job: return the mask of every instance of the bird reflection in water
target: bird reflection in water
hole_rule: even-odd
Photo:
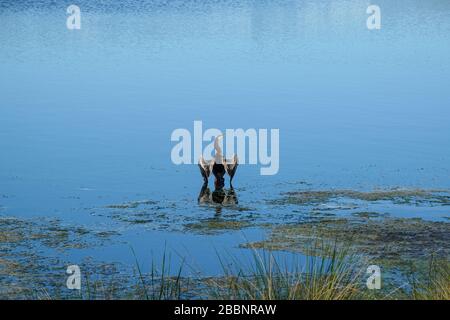
[[[206,161],[202,156],[199,161],[199,168],[204,181],[198,199],[199,204],[216,204],[216,210],[218,214],[221,212],[223,206],[237,205],[238,201],[236,193],[232,185],[232,181],[238,166],[238,159],[236,155],[231,159],[226,159],[223,155],[220,143],[222,136],[218,136],[215,140],[214,147],[215,151],[215,155],[213,159],[208,161]],[[212,193],[208,186],[208,179],[211,174],[214,176],[214,190]],[[230,178],[230,189],[225,189],[225,175],[228,174]]]
[[[238,204],[238,200],[236,192],[232,186],[228,189],[223,188],[215,189],[212,193],[206,182],[202,187],[199,194],[198,199],[198,204],[209,205],[215,205],[216,210],[216,214],[220,214],[224,206],[232,206]]]

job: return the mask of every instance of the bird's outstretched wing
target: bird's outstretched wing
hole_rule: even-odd
[[[230,184],[236,172],[238,165],[238,159],[237,155],[233,155],[235,156],[231,159],[224,159],[224,166],[226,171],[230,177]]]
[[[200,157],[198,165],[199,165],[200,171],[205,183],[207,183],[212,170],[212,167],[214,163],[214,160],[208,161],[207,161],[202,157]]]

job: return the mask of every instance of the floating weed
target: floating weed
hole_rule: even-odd
[[[373,218],[380,218],[387,217],[388,215],[387,213],[383,213],[366,211],[362,211],[360,212],[355,212],[351,214],[354,216],[360,218],[368,219]]]
[[[34,295],[38,287],[57,296],[56,290],[60,290],[66,276],[65,271],[67,265],[60,258],[44,256],[34,249],[38,247],[57,250],[59,252],[69,249],[75,249],[91,247],[97,245],[102,245],[104,238],[81,226],[74,226],[70,227],[62,225],[58,219],[23,219],[12,217],[0,217],[0,253],[0,298],[18,298],[29,297],[40,298],[44,291],[35,296]]]
[[[252,300],[256,299],[271,300],[277,299],[288,300],[298,299],[303,300],[391,299],[449,299],[449,267],[448,260],[430,263],[430,269],[424,277],[418,276],[406,284],[388,292],[382,291],[374,293],[365,287],[367,259],[352,249],[334,243],[317,240],[306,249],[306,259],[287,262],[278,257],[271,251],[252,249],[252,255],[249,261],[240,260],[233,256],[225,257],[218,255],[224,273],[216,277],[182,276],[184,260],[174,270],[170,254],[165,251],[158,265],[153,259],[149,273],[143,273],[139,262],[135,255],[135,272],[124,274],[119,272],[115,265],[111,264],[100,265],[88,260],[80,266],[83,271],[82,290],[74,292],[63,287],[64,276],[60,274],[52,276],[48,273],[44,279],[27,278],[35,282],[25,282],[26,286],[15,283],[6,290],[1,288],[0,297],[36,299],[142,299],[157,300],[200,299],[237,299]],[[10,268],[21,268],[15,264]],[[387,280],[383,277],[383,287]]]
[[[411,189],[391,189],[387,190],[376,190],[367,192],[350,190],[321,190],[317,191],[313,190],[296,191],[283,193],[284,197],[281,199],[271,201],[272,204],[314,205],[323,204],[335,199],[345,198],[369,202],[382,201],[390,201],[396,204],[434,205],[448,205],[450,202],[450,195],[448,190],[433,190]]]
[[[417,219],[386,218],[382,219],[348,219],[342,218],[328,219],[324,218],[302,223],[272,226],[270,236],[265,240],[241,245],[241,247],[252,247],[277,250],[304,252],[313,241],[318,238],[329,241],[337,241],[341,243],[350,243],[355,250],[370,257],[379,264],[390,265],[403,265],[412,260],[423,259],[433,252],[437,252],[443,256],[450,254],[450,224],[446,222],[434,222]]]
[[[144,200],[140,201],[134,201],[121,204],[117,204],[107,205],[106,208],[115,209],[133,209],[138,207],[142,205],[156,205],[157,203],[156,201],[148,200]]]
[[[188,231],[203,234],[214,234],[228,230],[240,230],[247,227],[251,226],[251,221],[239,219],[240,220],[231,220],[220,218],[213,218],[209,219],[205,219],[194,223],[189,223],[184,225],[185,230]]]

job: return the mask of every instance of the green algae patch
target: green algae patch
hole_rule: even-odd
[[[59,219],[22,219],[14,217],[0,217],[0,244],[3,248],[12,250],[16,248],[33,246],[37,244],[50,248],[60,250],[74,248],[86,248],[101,244],[104,239],[117,234],[115,231],[93,231],[81,226],[70,226],[64,225]]]
[[[139,225],[146,229],[170,232],[191,232],[203,234],[215,234],[232,230],[238,230],[247,227],[254,218],[254,209],[236,204],[222,205],[218,204],[202,203],[191,209],[188,199],[177,202],[169,201],[136,200],[120,204],[116,204],[104,206],[95,210],[95,214],[109,217],[114,220],[129,225]]]
[[[115,220],[131,225],[147,225],[156,229],[165,229],[161,225],[167,222],[168,218],[166,210],[171,210],[175,208],[175,204],[170,204],[167,206],[160,205],[159,202],[151,200],[138,200],[136,201],[132,201],[121,204],[115,204],[104,206],[102,211],[109,217]]]
[[[150,200],[144,200],[140,201],[133,201],[125,203],[119,204],[117,204],[107,205],[106,208],[115,209],[133,209],[143,205],[153,205],[157,204],[157,202]]]
[[[322,190],[316,191],[312,190],[296,191],[283,193],[283,198],[271,201],[274,204],[315,205],[329,202],[336,199],[341,199],[345,198],[350,199],[369,202],[384,201],[390,201],[395,204],[435,205],[450,205],[450,196],[449,191],[445,190],[402,189],[377,190],[365,192],[364,191],[344,190],[335,189],[337,190]]]
[[[240,230],[247,227],[251,226],[251,221],[245,220],[237,220],[215,219],[205,219],[195,223],[189,223],[184,226],[186,231],[188,231],[203,234],[214,234],[229,230],[234,230],[232,231]]]
[[[64,289],[68,262],[64,262],[61,257],[45,256],[44,251],[52,251],[63,252],[74,249],[83,249],[101,245],[112,235],[107,231],[93,231],[81,226],[67,226],[57,219],[23,219],[15,217],[0,217],[0,265],[0,299],[45,298],[48,292],[58,294],[55,290]]]
[[[132,213],[129,212],[125,213],[115,213],[111,215],[112,218],[116,220],[130,224],[146,224],[150,223],[154,221],[153,216],[153,214],[148,212],[136,212]]]
[[[351,215],[359,218],[369,219],[372,218],[379,218],[386,217],[390,214],[384,213],[375,212],[369,211],[363,211],[359,212],[355,212]]]
[[[303,223],[274,226],[268,239],[258,242],[244,244],[240,247],[263,248],[273,250],[281,250],[305,253],[307,248],[317,239],[345,244],[357,252],[368,256],[373,262],[382,265],[401,265],[411,261],[428,260],[432,254],[448,260],[450,253],[450,224],[446,222],[434,222],[417,219],[408,219],[392,218],[376,219],[339,218],[335,219],[323,219]]]

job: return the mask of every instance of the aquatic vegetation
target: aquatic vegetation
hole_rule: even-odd
[[[231,263],[222,263],[224,271],[224,277],[219,279],[209,279],[211,294],[214,299],[284,300],[330,300],[353,299],[360,295],[361,277],[361,268],[359,259],[344,248],[338,248],[337,246],[323,243],[316,243],[309,249],[313,252],[319,248],[321,252],[328,251],[329,259],[312,253],[303,264],[297,262],[292,265],[282,265],[269,250],[261,253],[253,249],[253,259],[248,265],[236,260]]]
[[[381,201],[390,201],[396,204],[414,204],[418,205],[422,204],[429,205],[450,205],[450,195],[448,190],[433,190],[411,189],[399,189],[377,190],[367,192],[350,190],[337,190],[321,190],[317,191],[311,190],[294,191],[284,193],[282,199],[272,201],[272,203],[277,204],[313,205],[329,202],[333,199],[346,198],[370,202]]]
[[[441,261],[447,261],[450,253],[450,225],[445,216],[437,222],[413,218],[398,218],[389,210],[397,205],[406,211],[413,207],[417,210],[433,209],[440,215],[445,213],[445,207],[448,195],[442,191],[431,191],[396,189],[387,191],[365,192],[343,190],[339,191],[308,191],[283,193],[284,198],[252,204],[253,208],[240,205],[221,206],[205,205],[187,209],[183,202],[143,200],[137,200],[95,208],[90,213],[110,217],[115,229],[92,229],[79,225],[67,225],[56,219],[23,219],[11,217],[0,217],[0,243],[4,249],[0,254],[0,297],[43,299],[204,299],[208,298],[231,299],[436,299],[446,297],[448,268],[435,268],[428,273],[433,276],[432,281],[426,277],[429,258],[432,254]],[[252,259],[250,263],[241,259],[219,257],[223,267],[223,274],[212,278],[199,274],[185,275],[185,264],[173,266],[169,256],[164,256],[162,263],[151,262],[150,272],[144,273],[137,261],[135,266],[90,260],[82,262],[83,276],[83,289],[78,292],[68,291],[65,287],[65,267],[68,265],[60,255],[40,253],[49,249],[62,254],[68,250],[81,250],[110,243],[120,235],[116,226],[192,233],[209,236],[251,228],[268,231],[268,236],[261,241],[241,244],[240,248],[249,249]],[[378,292],[370,292],[364,287],[365,269],[369,263],[383,266],[383,289]],[[271,251],[288,251],[302,254],[308,260],[285,265]],[[410,274],[418,277],[410,281]]]
[[[156,201],[148,200],[143,200],[141,201],[133,201],[121,204],[117,204],[107,205],[106,208],[117,209],[133,209],[138,207],[142,205],[154,205],[158,203]]]
[[[237,219],[239,220],[233,220],[218,218],[209,218],[193,223],[189,223],[184,226],[186,231],[194,232],[204,234],[214,234],[218,232],[222,232],[228,230],[240,230],[247,227],[251,226],[251,221],[249,220]]]
[[[364,218],[368,219],[373,218],[380,218],[387,217],[388,215],[387,213],[371,212],[367,211],[363,211],[361,212],[353,212],[352,215],[359,218]]]
[[[132,225],[148,225],[156,229],[164,228],[161,226],[168,221],[166,210],[173,210],[175,205],[171,204],[167,206],[161,205],[158,201],[148,200],[137,200],[119,204],[108,205],[101,209],[97,209],[97,210],[115,220]]]
[[[254,217],[254,213],[253,209],[235,204],[229,205],[203,204],[199,206],[200,210],[197,209],[192,212],[187,212],[182,205],[178,208],[173,202],[153,201],[143,200],[141,201],[134,201],[122,204],[110,205],[103,207],[105,208],[96,209],[95,213],[105,215],[117,221],[123,222],[129,225],[141,225],[148,229],[159,230],[185,232],[195,232],[205,234],[216,234],[220,232],[225,232],[229,230],[237,230],[249,226]],[[211,212],[216,217],[223,217],[221,218],[211,218]]]
[[[142,290],[141,293],[147,300],[178,300],[182,298],[186,298],[186,295],[189,295],[189,289],[190,279],[181,277],[182,272],[184,265],[184,260],[180,265],[175,276],[172,275],[171,270],[171,256],[167,254],[166,250],[164,250],[161,265],[159,269],[157,268],[155,263],[152,261],[150,274],[144,275],[141,271],[139,264],[135,255],[136,261],[136,265]]]
[[[215,277],[203,277],[199,274],[182,276],[186,264],[182,260],[175,268],[170,255],[165,252],[159,265],[152,259],[150,271],[146,273],[142,272],[141,265],[137,258],[133,270],[120,270],[117,264],[103,264],[93,261],[86,261],[80,266],[83,270],[82,290],[69,291],[63,287],[65,275],[60,273],[61,269],[47,270],[44,278],[34,279],[42,267],[51,265],[49,260],[35,260],[37,268],[30,269],[34,273],[25,278],[26,281],[5,282],[3,277],[0,289],[0,298],[41,299],[137,299],[158,300],[199,299],[243,299],[247,300],[260,299],[266,300],[279,299],[323,300],[358,299],[449,299],[449,265],[447,260],[444,264],[434,264],[426,274],[427,278],[423,276],[423,272],[406,284],[411,290],[406,290],[402,287],[389,291],[386,295],[386,290],[374,293],[365,287],[367,259],[355,252],[353,248],[340,246],[336,243],[324,242],[318,239],[305,248],[306,260],[296,260],[288,264],[270,251],[252,249],[252,257],[250,261],[244,261],[232,256],[218,256],[223,268],[223,274]],[[22,262],[5,261],[0,259],[0,266],[9,265],[9,272],[24,273],[31,267],[22,265]],[[388,284],[383,284],[388,288],[393,287]]]
[[[318,238],[330,241],[335,241],[345,244],[351,244],[353,249],[368,256],[377,264],[402,265],[411,260],[423,259],[427,260],[430,254],[437,252],[442,257],[450,255],[450,224],[446,222],[435,222],[416,219],[387,218],[381,219],[347,219],[343,218],[329,219],[324,218],[313,221],[295,224],[282,225],[274,226],[268,239],[254,243],[243,244],[242,247],[253,247],[274,250],[282,250],[304,252],[313,240]]]
[[[60,220],[56,219],[25,220],[13,217],[0,217],[0,242],[4,246],[8,246],[12,247],[19,246],[27,246],[34,241],[38,241],[45,246],[56,249],[77,247],[77,248],[89,246],[88,241],[83,236],[89,234],[89,231],[85,228],[81,226],[63,226]]]
[[[363,299],[415,299],[448,300],[450,291],[450,265],[448,260],[429,260],[429,269],[417,272],[399,287],[389,278],[384,278],[382,290],[368,290],[365,284],[367,276],[365,272],[369,261],[349,247],[340,246],[336,243],[317,240],[307,248],[306,261],[297,260],[288,264],[270,251],[252,249],[252,258],[245,262],[233,256],[218,256],[222,266],[223,274],[215,277],[181,276],[184,265],[184,259],[174,274],[171,270],[171,257],[165,251],[159,269],[152,260],[151,271],[145,275],[141,272],[138,261],[136,261],[137,271],[136,278],[137,284],[122,291],[115,298],[124,297],[149,300],[206,299],[231,300],[235,299],[250,300],[340,300]]]
[[[63,258],[48,256],[42,253],[43,249],[61,252],[67,250],[85,248],[101,245],[108,240],[111,234],[106,231],[91,231],[82,226],[65,226],[57,219],[22,219],[14,217],[0,217],[0,245],[2,249],[0,253],[0,298],[40,298],[50,294],[55,296],[65,282],[65,269],[69,263],[64,263]],[[88,264],[82,267],[87,271],[94,268],[98,273],[101,269],[98,263],[94,265]]]
[[[448,195],[446,191],[413,189],[391,189],[365,192],[346,190],[303,191],[282,193],[282,198],[253,203],[254,207],[249,207],[241,204],[231,205],[202,204],[194,208],[170,201],[135,200],[121,204],[115,204],[95,209],[94,214],[106,216],[130,226],[141,225],[147,229],[175,232],[193,232],[207,234],[213,234],[252,227],[260,228],[265,225],[288,224],[292,223],[317,221],[327,217],[365,218],[367,219],[384,218],[391,215],[400,217],[409,215],[409,206],[413,207],[422,206],[428,210],[446,202]],[[429,219],[445,219],[432,213]],[[224,222],[211,217],[221,216]],[[398,208],[392,207],[399,204]],[[391,207],[394,211],[390,212]]]
[[[417,279],[413,274],[413,279],[411,280],[412,286],[411,296],[413,299],[426,300],[450,300],[450,261],[446,260],[436,260],[432,258],[430,262],[429,267],[427,271],[427,275],[426,279]]]

